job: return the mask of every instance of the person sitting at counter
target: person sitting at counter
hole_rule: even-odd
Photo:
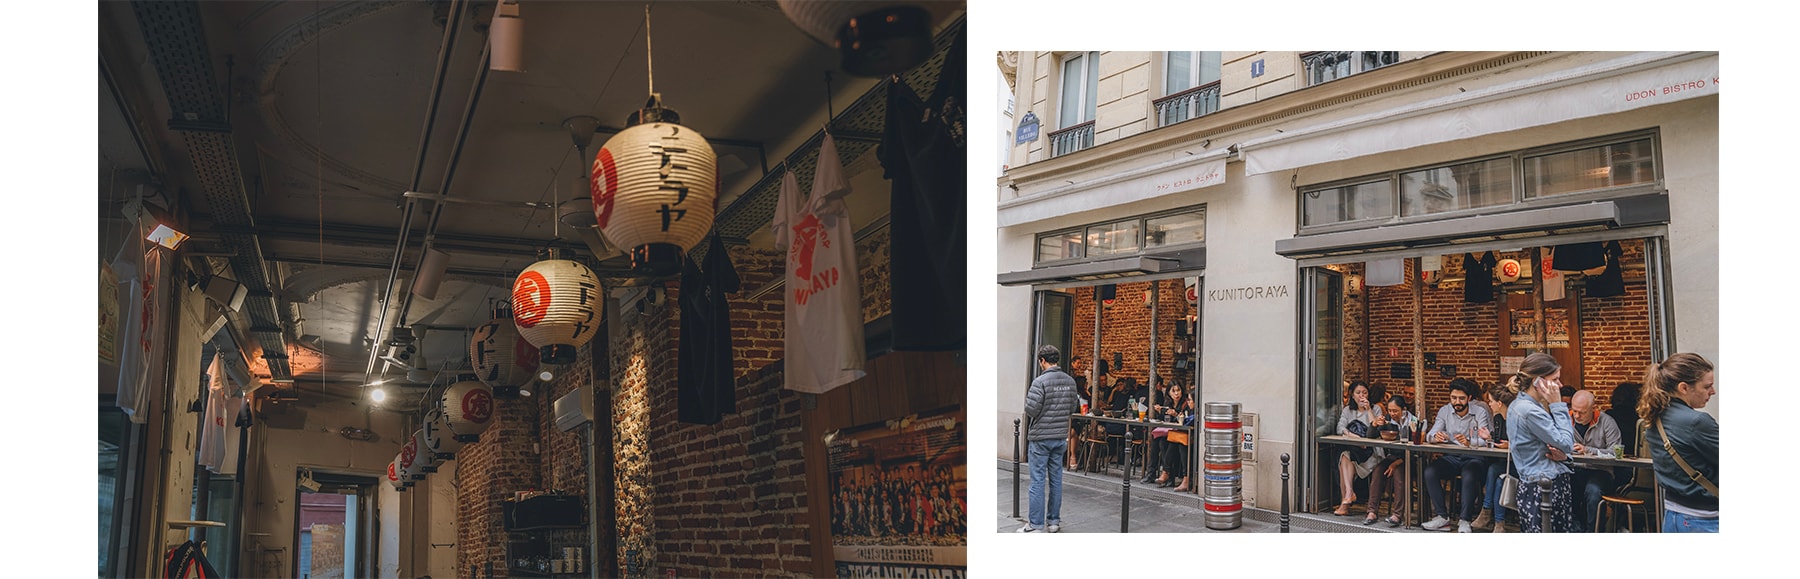
[[[1578,455],[1593,455],[1599,452],[1610,452],[1611,447],[1622,444],[1620,430],[1612,417],[1597,410],[1595,398],[1591,391],[1581,390],[1574,394],[1570,410],[1575,434],[1573,447]],[[1579,531],[1588,531],[1602,496],[1613,489],[1614,474],[1610,468],[1594,468],[1577,464],[1573,470],[1572,489],[1575,494],[1575,528]]]
[[[1384,414],[1369,401],[1369,387],[1362,381],[1352,382],[1349,398],[1340,414],[1336,431],[1339,436],[1367,438],[1379,438],[1376,430],[1378,418]],[[1353,487],[1354,481],[1359,478],[1367,478],[1382,457],[1377,448],[1354,446],[1339,452],[1338,465],[1341,501],[1334,514],[1338,516],[1348,516],[1350,507],[1357,499]]]
[[[1641,397],[1642,385],[1636,382],[1623,382],[1614,388],[1610,397],[1610,409],[1606,411],[1607,415],[1613,418],[1615,424],[1620,430],[1621,443],[1627,454],[1635,454],[1638,446],[1636,423],[1639,419],[1637,415],[1637,407]]]
[[[1402,525],[1400,497],[1408,496],[1408,489],[1403,488],[1407,481],[1403,468],[1402,455],[1397,453],[1383,458],[1371,471],[1369,489],[1370,495],[1364,525],[1371,525],[1377,520],[1378,507],[1384,494],[1390,495],[1389,514],[1385,521],[1391,528]],[[1376,419],[1383,423],[1376,426],[1376,430],[1398,430],[1400,425],[1408,425],[1416,422],[1416,418],[1407,408],[1411,404],[1404,396],[1396,394],[1388,399],[1385,405],[1385,415]]]
[[[1183,387],[1182,382],[1179,378],[1161,380],[1154,390],[1155,395],[1149,406],[1148,420],[1170,422],[1168,418],[1172,410],[1171,392]],[[1141,482],[1145,484],[1166,482],[1156,478],[1161,467],[1168,428],[1156,428],[1150,432],[1149,455],[1144,477]]]
[[[1152,449],[1153,458],[1162,468],[1162,475],[1153,481],[1160,487],[1174,486],[1176,492],[1185,492],[1191,489],[1187,467],[1190,439],[1190,432],[1185,430],[1170,430],[1165,437],[1156,439],[1159,446]],[[1187,393],[1187,388],[1178,383],[1168,391],[1173,399],[1161,409],[1163,413],[1155,418],[1162,421],[1179,424],[1189,424],[1188,420],[1193,416],[1194,408],[1191,397]],[[1160,451],[1161,457],[1155,457]]]
[[[1504,533],[1509,509],[1497,504],[1499,475],[1507,470],[1509,461],[1490,461],[1487,473],[1482,511],[1471,525],[1474,530],[1486,530],[1491,523],[1494,533]],[[1483,401],[1491,413],[1490,422],[1493,448],[1508,449],[1510,445],[1505,418],[1509,410],[1507,405],[1501,401],[1503,395],[1499,391],[1502,386],[1494,384],[1485,384],[1483,390]]]
[[[1449,530],[1451,522],[1458,522],[1457,531],[1464,533],[1472,532],[1472,525],[1483,496],[1482,490],[1489,460],[1480,456],[1446,453],[1430,463],[1425,469],[1425,482],[1435,517],[1421,526],[1427,530]],[[1435,443],[1459,445],[1474,448],[1488,448],[1491,434],[1490,412],[1484,405],[1472,404],[1480,396],[1480,387],[1468,379],[1458,377],[1449,382],[1449,402],[1438,411],[1436,420],[1428,433],[1428,440]],[[1446,506],[1442,482],[1461,475],[1460,511],[1454,516]]]

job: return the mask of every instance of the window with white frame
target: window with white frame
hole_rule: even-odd
[[[1218,81],[1220,77],[1221,61],[1221,51],[1171,51],[1165,53],[1163,95],[1170,95]]]
[[[1095,97],[1097,92],[1099,51],[1071,53],[1063,58],[1061,76],[1062,83],[1059,99],[1059,128],[1066,128],[1094,119],[1097,104]]]
[[[1173,51],[1163,53],[1163,97],[1153,100],[1157,126],[1165,126],[1215,112],[1219,109],[1221,53],[1216,51]]]
[[[1377,69],[1399,62],[1399,51],[1322,51],[1301,54],[1308,87],[1352,75]]]

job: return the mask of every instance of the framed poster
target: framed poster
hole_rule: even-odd
[[[962,408],[953,407],[838,431],[826,435],[829,463],[832,539],[838,577],[855,578],[892,577],[935,577],[961,579],[966,571],[967,494],[966,421]]]

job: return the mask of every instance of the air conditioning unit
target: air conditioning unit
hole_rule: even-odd
[[[584,386],[576,389],[553,402],[553,423],[559,431],[566,432],[587,423],[593,421],[590,399],[591,387]]]

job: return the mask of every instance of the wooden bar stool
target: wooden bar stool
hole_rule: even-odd
[[[1625,532],[1640,532],[1636,524],[1637,519],[1640,515],[1645,523],[1644,529],[1649,530],[1650,515],[1643,499],[1603,495],[1596,511],[1593,529],[1597,532],[1602,532],[1602,521],[1610,523],[1615,519],[1615,507],[1622,508],[1626,510],[1626,525]],[[1616,525],[1609,525],[1616,531]]]

